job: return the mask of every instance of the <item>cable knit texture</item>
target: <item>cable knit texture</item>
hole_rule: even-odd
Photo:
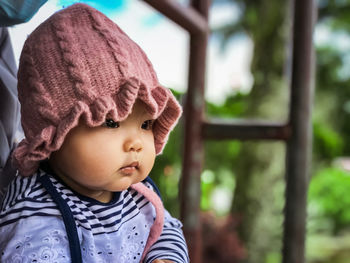
[[[30,175],[36,171],[40,160],[46,159],[50,153],[59,149],[69,131],[77,125],[80,119],[92,127],[102,125],[107,115],[116,121],[122,121],[131,113],[133,105],[138,98],[147,105],[148,111],[156,121],[153,129],[155,140],[155,147],[157,154],[161,152],[167,140],[169,132],[175,125],[181,114],[181,108],[169,89],[162,87],[159,83],[155,72],[150,62],[140,47],[134,42],[113,22],[104,15],[90,6],[80,3],[73,5],[54,14],[33,31],[26,41],[21,54],[18,75],[18,87],[19,99],[21,104],[22,124],[25,134],[25,138],[14,151],[13,160],[22,175]]]

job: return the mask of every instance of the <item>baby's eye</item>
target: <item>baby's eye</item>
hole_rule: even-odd
[[[155,120],[148,120],[144,122],[143,122],[141,126],[142,129],[148,130],[152,129],[152,128],[154,121]]]
[[[103,126],[110,128],[118,128],[120,126],[119,123],[120,122],[115,122],[114,120],[110,119],[106,119],[106,120]]]

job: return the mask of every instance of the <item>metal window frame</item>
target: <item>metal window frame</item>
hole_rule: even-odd
[[[203,156],[203,141],[207,139],[238,139],[242,140],[257,139],[280,140],[285,141],[287,145],[286,158],[286,182],[284,218],[283,251],[283,263],[304,263],[306,207],[309,167],[311,159],[311,112],[313,92],[312,86],[313,52],[312,39],[315,5],[313,0],[293,0],[293,32],[291,90],[288,121],[284,123],[274,123],[263,121],[245,121],[241,122],[216,120],[205,121],[204,108],[205,104],[204,95],[206,59],[209,32],[208,15],[210,0],[192,0],[189,6],[184,6],[173,0],[143,0],[175,23],[190,33],[190,52],[188,88],[184,108],[184,117],[185,127],[183,164],[181,186],[181,217],[184,227],[184,233],[188,244],[191,262],[196,263],[202,263],[202,254],[200,212],[200,179]]]

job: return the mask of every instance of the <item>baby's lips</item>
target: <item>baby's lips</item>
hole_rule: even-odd
[[[126,165],[119,169],[125,169],[126,168],[133,167],[137,169],[139,168],[139,162],[138,161],[134,161]]]
[[[119,170],[123,173],[129,175],[133,173],[134,172],[139,169],[139,162],[137,161],[133,162],[132,162],[129,164],[120,168]]]

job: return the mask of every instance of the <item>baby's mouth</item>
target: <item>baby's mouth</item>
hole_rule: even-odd
[[[133,162],[127,165],[120,168],[119,171],[121,171],[123,173],[128,175],[133,173],[134,172],[139,169],[139,162],[135,161],[137,162]]]

